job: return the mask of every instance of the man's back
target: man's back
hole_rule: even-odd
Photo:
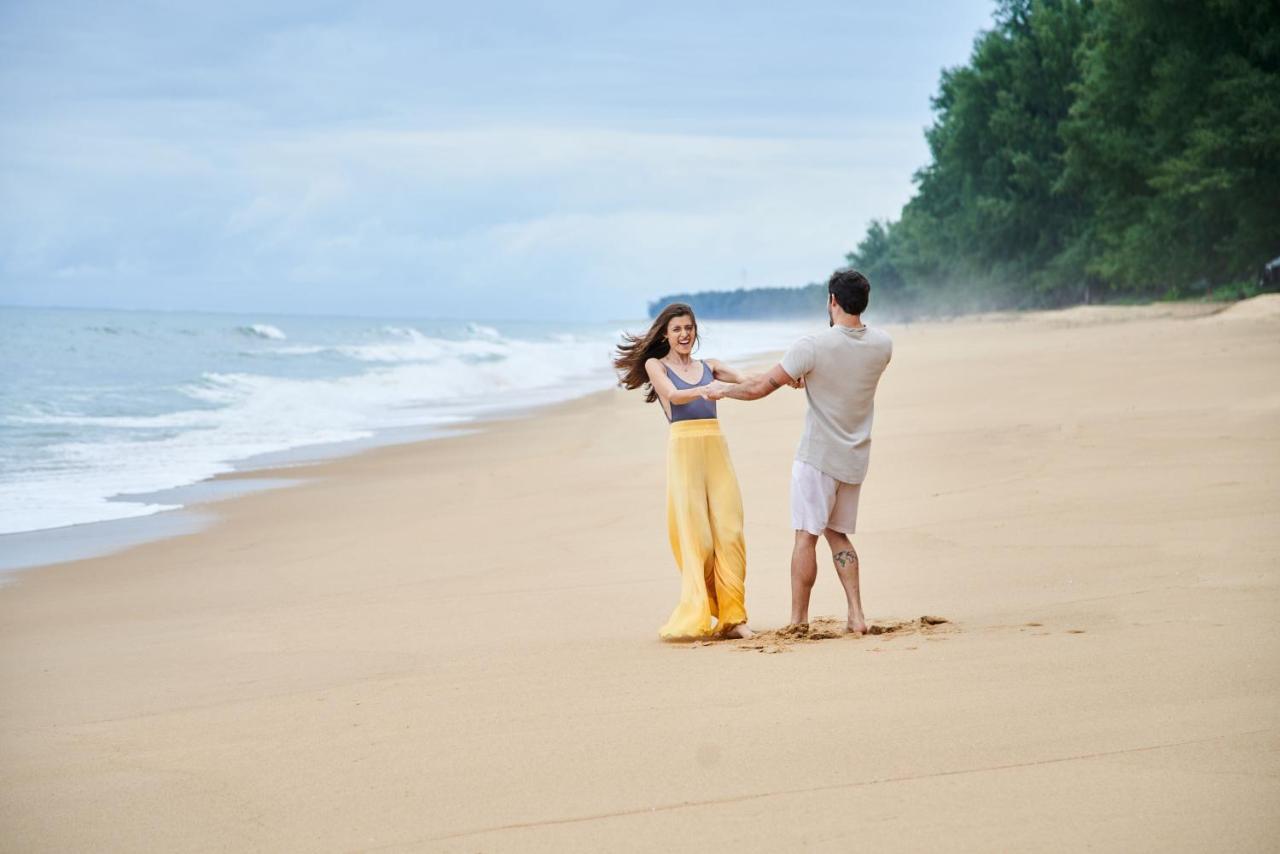
[[[875,393],[880,378],[892,355],[893,341],[885,331],[864,326],[854,328],[836,325],[827,330],[801,339],[786,352],[781,363],[787,374],[794,378],[804,377],[809,404],[804,431],[797,454],[798,458],[844,483],[862,483],[868,469]]]

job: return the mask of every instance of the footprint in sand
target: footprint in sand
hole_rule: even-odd
[[[1024,631],[1026,627],[1043,628],[1044,624],[1040,622],[1029,622],[1022,624],[1023,626],[1019,631]],[[1076,634],[1082,634],[1086,633],[1086,630],[1080,629],[1068,629],[1065,633]],[[1030,632],[1033,636],[1042,636],[1050,634],[1048,631]]]
[[[772,654],[785,651],[792,646],[836,639],[859,639],[861,635],[849,633],[845,621],[833,618],[819,618],[808,624],[789,625],[778,629],[758,632],[753,638],[736,643],[736,649]],[[941,640],[946,638],[931,637],[940,626],[950,630],[955,626],[946,617],[924,615],[914,620],[904,621],[889,621],[870,625],[866,634],[875,636],[888,635],[885,640],[892,640],[895,635],[920,634],[930,640]],[[869,651],[882,651],[877,647]],[[905,649],[919,649],[914,646]]]

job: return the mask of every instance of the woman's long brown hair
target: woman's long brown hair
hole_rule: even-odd
[[[695,346],[697,342],[697,320],[691,307],[683,303],[673,303],[666,306],[655,318],[647,332],[642,337],[623,333],[623,343],[617,347],[617,354],[612,363],[619,373],[620,385],[631,391],[644,385],[646,391],[645,402],[654,402],[658,397],[650,382],[644,365],[649,358],[663,358],[670,352],[670,345],[666,333],[671,319],[688,315],[694,322]]]

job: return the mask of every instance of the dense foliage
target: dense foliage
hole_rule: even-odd
[[[1264,263],[1280,253],[1280,4],[1250,0],[1003,0],[993,29],[977,38],[969,65],[944,72],[934,104],[936,120],[926,134],[933,161],[916,175],[917,191],[896,222],[874,222],[848,260],[868,274],[881,300],[944,309],[1061,305],[1081,301],[1190,295],[1231,283],[1252,281]]]
[[[1063,305],[1084,301],[1130,300],[1212,294],[1235,296],[1252,291],[1263,263],[1280,254],[1280,2],[1251,0],[1000,0],[992,29],[978,36],[968,65],[944,71],[934,103],[935,121],[926,134],[932,161],[915,175],[917,190],[896,221],[874,221],[848,259],[873,282],[873,304],[911,313]],[[714,305],[737,316],[769,315],[768,306],[790,306],[798,314],[822,291],[811,287],[780,295],[776,291],[692,295],[694,305]]]

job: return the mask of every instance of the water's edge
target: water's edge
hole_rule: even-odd
[[[495,422],[534,416],[538,411],[555,404],[550,402],[519,409],[495,410],[457,427],[401,427],[376,430],[371,436],[348,441],[310,444],[232,462],[233,470],[190,484],[148,493],[121,494],[111,499],[171,506],[143,516],[97,521],[46,529],[0,534],[0,585],[9,583],[17,572],[108,556],[151,542],[203,532],[216,523],[219,517],[210,505],[263,491],[286,488],[307,482],[305,478],[290,477],[290,469],[341,459],[388,447],[434,441],[481,430]],[[570,399],[576,401],[609,391],[596,389]]]
[[[219,521],[211,505],[261,491],[286,488],[307,482],[304,478],[290,477],[290,469],[354,456],[387,447],[433,441],[479,431],[497,422],[532,417],[549,407],[612,393],[610,389],[596,388],[567,400],[542,403],[521,408],[495,409],[462,424],[449,427],[405,427],[377,430],[370,437],[342,442],[307,445],[233,462],[233,471],[187,485],[144,494],[122,494],[115,499],[177,506],[143,516],[91,522],[41,530],[0,534],[0,585],[11,582],[17,573],[43,567],[103,557],[154,541],[204,532]],[[772,350],[741,358],[741,364],[758,370],[768,358],[775,360],[780,354]]]

